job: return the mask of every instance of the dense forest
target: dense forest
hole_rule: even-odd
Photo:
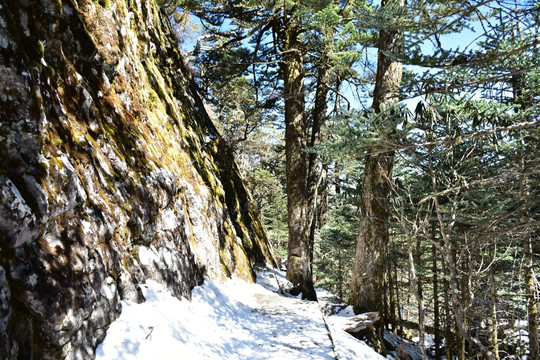
[[[513,0],[432,1],[422,0],[332,0],[236,1],[162,0],[193,76],[226,142],[231,146],[276,254],[286,262],[287,277],[294,285],[293,293],[315,301],[315,287],[325,287],[354,306],[357,312],[378,311],[382,318],[370,339],[383,353],[385,345],[381,335],[384,328],[408,337],[418,333],[425,358],[424,334],[433,338],[436,358],[518,358],[539,359],[538,322],[540,231],[540,2]]]

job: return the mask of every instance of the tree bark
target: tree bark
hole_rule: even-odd
[[[320,144],[322,136],[321,132],[323,124],[326,120],[327,102],[327,96],[329,88],[328,84],[330,76],[325,53],[323,54],[319,63],[318,70],[316,94],[315,95],[315,102],[312,114],[311,138],[308,146],[313,150],[309,154],[307,175],[308,207],[308,219],[310,231],[309,237],[310,247],[311,263],[313,263],[313,251],[317,226],[317,207],[318,191],[322,178],[323,172],[322,165],[319,160],[319,155],[313,148]]]
[[[538,325],[538,298],[535,283],[535,277],[533,269],[533,261],[532,240],[532,236],[527,236],[524,242],[525,273],[525,280],[527,303],[528,326],[529,340],[529,353],[527,359],[534,360],[539,360],[540,358],[539,336]]]
[[[403,321],[401,309],[401,305],[399,291],[399,282],[397,269],[397,265],[395,265],[394,268],[395,289],[396,293],[396,303],[397,311],[398,321],[400,324],[402,320]],[[403,330],[401,324],[398,330],[397,328],[397,335],[399,336],[403,336]]]
[[[338,277],[337,275],[338,281],[338,297],[343,300],[343,270],[341,249],[338,249]]]
[[[436,227],[434,222],[431,222],[432,254],[433,289],[434,323],[434,327],[436,330],[434,338],[435,348],[435,359],[440,360],[441,356],[440,351],[441,339],[440,335],[438,331],[440,327],[439,300],[438,291],[438,276],[437,257],[437,253],[435,243],[436,242],[435,229]]]
[[[388,319],[389,317],[389,301],[388,294],[389,288],[388,284],[387,273],[385,273],[385,280],[383,283],[383,294],[384,292],[383,300],[384,298],[383,307],[383,313],[382,315],[384,319]],[[388,325],[388,321],[386,321],[384,325],[385,330],[389,331]],[[384,256],[387,258],[387,255]]]
[[[424,312],[424,308],[422,296],[421,291],[421,286],[420,282],[416,273],[414,257],[412,251],[412,242],[411,237],[408,233],[408,255],[410,267],[411,279],[411,286],[417,301],[418,309],[418,315],[419,323],[418,321],[419,339],[419,346],[421,350],[423,360],[427,360],[427,356],[425,348],[425,335]]]
[[[318,223],[320,229],[328,222],[329,205],[328,201],[329,197],[329,193],[328,170],[328,166],[325,164],[323,164],[323,177],[321,183],[321,196],[319,212],[319,221]]]
[[[362,214],[360,222],[352,281],[350,302],[357,312],[377,311],[382,314],[384,298],[384,278],[386,269],[385,258],[387,245],[389,237],[388,228],[388,222],[391,209],[389,199],[394,159],[394,152],[390,151],[376,155],[367,155],[365,162],[365,171],[363,185]],[[382,105],[387,109],[398,103],[403,67],[401,62],[394,60],[395,56],[400,53],[401,49],[402,32],[397,29],[382,29],[379,34],[377,74],[372,108],[377,112],[381,112]],[[382,0],[383,7],[392,2],[398,2],[399,6],[404,6],[404,0]],[[382,328],[380,323],[378,329]]]
[[[284,17],[282,27],[278,33],[283,46],[283,60],[281,64],[281,70],[284,83],[285,123],[286,171],[288,207],[288,225],[289,233],[287,271],[287,278],[293,285],[292,293],[296,295],[301,293],[303,299],[316,300],[316,295],[313,284],[312,273],[312,247],[310,243],[310,223],[308,207],[307,170],[306,137],[305,96],[303,59],[301,50],[300,29],[291,19],[284,7]]]
[[[491,303],[491,343],[492,351],[496,360],[500,359],[498,348],[498,329],[497,306],[497,290],[495,281],[495,277],[493,267],[490,267],[490,281]]]
[[[388,280],[389,296],[390,318],[389,320],[391,325],[392,331],[395,335],[396,331],[396,305],[394,295],[394,291],[395,287],[394,284],[393,267],[393,263],[390,263],[388,267]]]
[[[385,154],[375,157],[368,156],[365,167],[364,190],[362,205],[362,216],[359,227],[359,234],[356,249],[352,285],[352,297],[351,301],[356,312],[361,313],[372,311],[377,311],[382,314],[384,297],[383,291],[384,287],[385,257],[388,240],[388,220],[390,213],[388,198],[390,191],[389,183],[393,166],[393,154]]]
[[[469,323],[468,318],[468,312],[471,302],[472,297],[470,291],[471,291],[470,276],[470,252],[467,252],[467,256],[464,256],[464,261],[463,268],[461,271],[462,275],[461,282],[461,293],[462,315],[462,320],[463,326],[466,330],[468,332]],[[467,359],[467,344],[466,338],[459,333],[457,334],[458,344],[458,359],[463,360]],[[467,234],[465,234],[465,239],[466,247],[468,247],[467,240]],[[454,254],[454,260],[456,257]]]
[[[416,265],[420,269],[420,264],[422,264],[421,253],[422,253],[421,246],[421,237],[416,235],[416,252],[414,262],[415,267],[414,269],[414,278],[416,279],[417,295],[418,308],[419,318],[419,336],[420,346],[422,353],[423,359],[427,359],[427,356],[425,348],[425,319],[424,308],[425,310],[423,295],[423,286],[422,279],[419,274],[416,270]],[[421,270],[418,271],[421,272]]]
[[[454,342],[451,324],[450,302],[449,298],[450,298],[449,292],[450,292],[449,282],[447,278],[444,281],[444,298],[445,320],[445,347],[446,359],[453,359],[452,355],[453,351],[452,350],[454,346]],[[445,275],[448,275],[447,266],[445,266],[443,260],[443,266],[445,270]]]

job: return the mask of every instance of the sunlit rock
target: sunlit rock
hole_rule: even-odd
[[[109,324],[121,313],[121,300],[145,301],[138,285],[150,279],[160,282],[178,297],[189,297],[192,288],[201,283],[204,275],[216,278],[233,275],[253,281],[252,263],[258,262],[273,263],[266,239],[230,153],[211,122],[174,42],[168,21],[153,1],[129,0],[5,0],[0,8],[0,358],[69,359],[91,359]]]

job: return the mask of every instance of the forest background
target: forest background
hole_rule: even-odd
[[[539,48],[540,2],[511,0],[436,1],[416,0],[387,0],[380,2],[353,0],[216,1],[174,0],[160,2],[168,13],[198,85],[226,142],[231,145],[276,254],[287,261],[287,275],[302,298],[315,299],[314,285],[327,288],[353,305],[357,311],[380,311],[382,320],[372,340],[384,354],[384,341],[378,342],[383,326],[403,336],[419,330],[421,345],[426,331],[434,338],[434,357],[483,358],[539,358],[538,331],[538,270],[540,262],[540,160],[539,147],[540,59]]]

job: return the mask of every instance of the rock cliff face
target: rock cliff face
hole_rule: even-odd
[[[204,275],[216,278],[234,275],[250,280],[254,277],[251,266],[255,262],[273,262],[263,231],[248,200],[248,195],[226,144],[215,130],[178,53],[168,21],[152,0],[3,0],[0,4],[0,359],[87,359],[93,357],[95,347],[103,338],[107,327],[121,312],[121,299],[144,301],[136,285],[150,278],[164,283],[178,296],[189,296],[191,289],[202,281]]]

